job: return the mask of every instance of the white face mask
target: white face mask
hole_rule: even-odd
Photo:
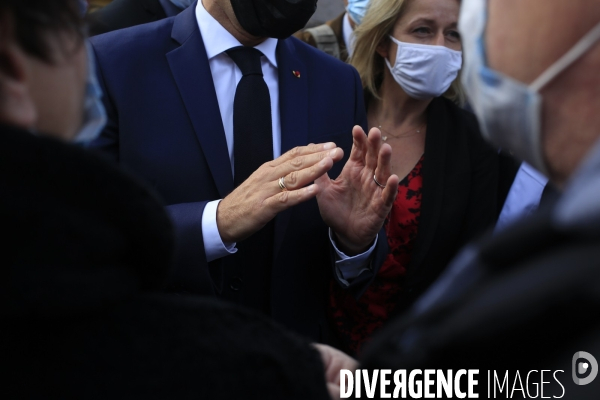
[[[512,151],[514,155],[530,164],[542,173],[549,175],[543,156],[543,149],[541,141],[541,121],[542,99],[539,91],[582,56],[600,39],[600,23],[576,45],[529,86],[491,69],[487,65],[485,43],[485,36],[487,12],[487,0],[465,0],[462,4],[459,26],[466,55],[463,82],[470,102],[479,120],[483,135],[496,146]]]
[[[393,67],[386,58],[386,64],[395,80],[410,97],[420,100],[425,100],[440,96],[448,90],[460,71],[462,64],[462,52],[452,50],[444,46],[423,45],[401,42],[390,36],[391,40],[398,45],[396,57]]]
[[[96,139],[103,129],[107,121],[106,111],[101,100],[103,94],[96,76],[95,61],[93,50],[88,42],[86,44],[88,59],[88,73],[86,87],[86,92],[84,102],[84,119],[79,132],[73,141],[77,143],[87,144]]]

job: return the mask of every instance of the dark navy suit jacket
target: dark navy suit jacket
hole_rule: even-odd
[[[180,292],[214,294],[231,285],[221,273],[220,261],[207,263],[202,237],[201,218],[206,202],[226,197],[234,188],[226,141],[208,61],[193,5],[176,17],[109,33],[91,39],[97,58],[99,78],[104,90],[109,123],[94,145],[143,178],[162,195],[177,229],[178,252],[171,275],[171,286]],[[361,83],[355,69],[293,38],[279,41],[277,49],[279,77],[282,154],[296,146],[332,141],[344,150],[345,157],[330,170],[330,177],[336,178],[347,160],[352,146],[351,131],[354,125],[367,126]],[[326,312],[328,286],[333,278],[333,257],[327,228],[320,216],[316,200],[312,200],[279,214],[275,221],[275,241],[271,282],[271,314],[274,319],[314,340],[329,342]],[[359,294],[371,280],[386,256],[387,246],[385,236],[380,234],[371,272],[362,274],[353,284],[352,290]],[[293,71],[301,72],[297,78]]]

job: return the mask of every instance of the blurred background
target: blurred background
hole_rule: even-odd
[[[343,0],[318,0],[317,5],[317,10],[309,22],[308,21],[307,27],[311,27],[323,24],[323,23],[336,17],[341,14],[344,10],[344,4]]]
[[[327,21],[336,17],[343,12],[344,8],[343,0],[318,0],[318,4],[316,12],[306,26],[311,27],[323,24]],[[89,12],[92,12],[110,3],[113,0],[89,0]]]
[[[110,0],[89,0],[88,3],[89,3],[89,7],[88,12],[92,12],[110,3],[112,1]]]

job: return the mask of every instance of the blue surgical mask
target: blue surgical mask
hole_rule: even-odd
[[[172,3],[179,8],[183,10],[184,9],[185,9],[194,3],[197,0],[170,0],[171,4]]]
[[[463,0],[459,25],[465,56],[465,63],[463,69],[463,83],[470,102],[480,122],[482,133],[489,141],[502,148],[510,151],[517,157],[531,164],[534,168],[548,176],[547,166],[543,156],[542,135],[542,114],[543,100],[540,91],[577,60],[583,56],[600,38],[600,23],[559,60],[536,79],[531,85],[527,85],[488,67],[486,57],[485,38],[488,10],[488,0]]]
[[[366,13],[369,4],[369,0],[349,0],[348,5],[346,9],[351,19],[359,26]]]
[[[84,144],[88,144],[97,138],[106,124],[107,120],[106,112],[103,104],[101,100],[103,94],[97,79],[94,53],[90,44],[86,41],[86,46],[88,57],[88,71],[84,104],[84,117],[82,125],[79,132],[73,142]]]

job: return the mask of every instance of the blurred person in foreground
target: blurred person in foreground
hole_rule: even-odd
[[[200,298],[159,294],[168,271],[173,250],[173,229],[161,203],[150,190],[106,161],[69,142],[91,141],[103,126],[103,114],[91,56],[87,50],[76,0],[0,0],[0,225],[6,233],[0,246],[3,278],[0,283],[0,313],[2,320],[1,364],[3,369],[2,393],[5,398],[57,398],[232,399],[239,398],[282,399],[328,399],[322,366],[318,353],[306,343],[252,312]]]
[[[554,206],[527,220],[466,248],[449,269],[404,317],[398,319],[373,341],[362,357],[362,368],[420,369],[427,368],[478,368],[485,383],[487,370],[512,371],[509,385],[513,385],[515,371],[562,370],[559,376],[565,392],[552,379],[543,396],[568,399],[596,399],[600,390],[599,378],[586,386],[576,385],[571,377],[573,355],[583,350],[600,359],[600,151],[600,3],[583,0],[564,1],[560,0],[464,0],[462,4],[460,27],[466,57],[464,83],[485,135],[496,145],[507,149],[545,174],[563,193]],[[485,390],[480,390],[480,398],[487,398]],[[345,362],[338,358],[331,365]]]
[[[331,285],[330,306],[337,332],[353,353],[393,316],[406,310],[434,281],[463,246],[495,223],[498,179],[498,153],[482,139],[475,116],[460,107],[463,91],[458,75],[462,65],[461,40],[458,32],[459,0],[372,0],[367,12],[356,32],[356,45],[351,64],[357,68],[363,82],[369,127],[381,129],[383,140],[392,147],[391,171],[401,179],[396,199],[385,225],[389,248],[386,260],[368,289],[358,299],[339,285]]]

